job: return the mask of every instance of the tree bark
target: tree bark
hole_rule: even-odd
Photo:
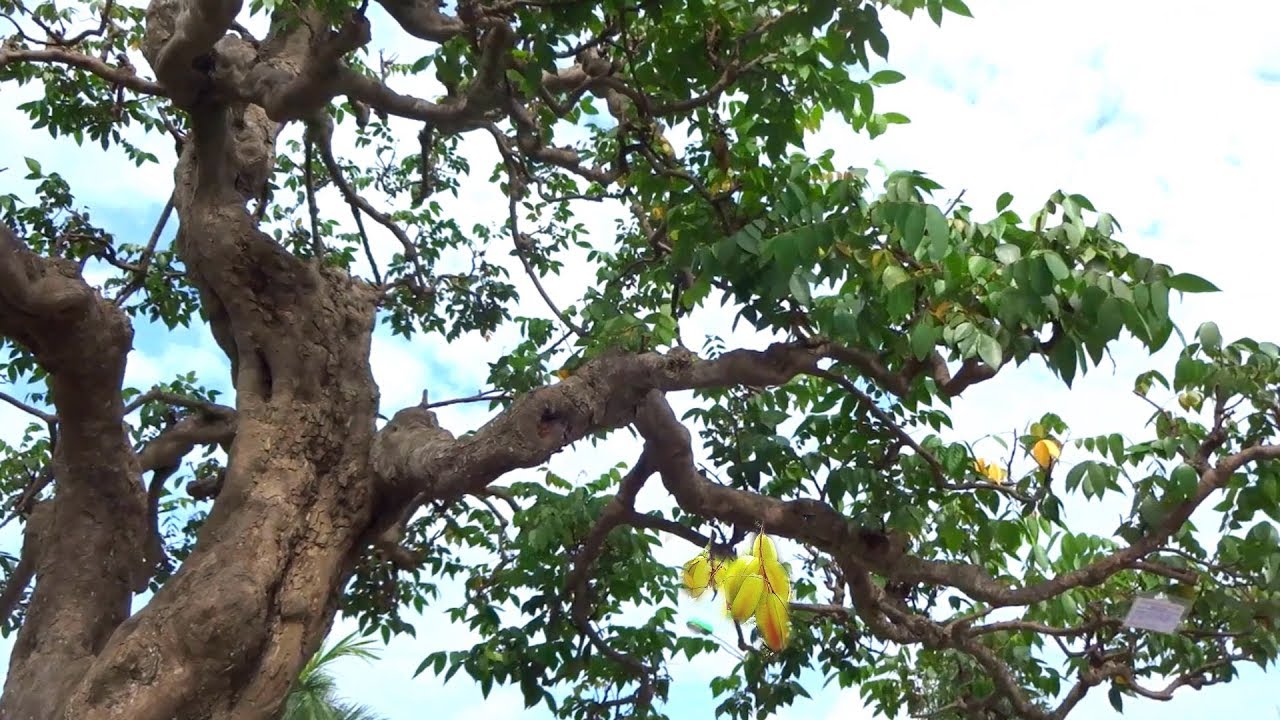
[[[237,424],[224,484],[191,556],[142,611],[130,618],[95,660],[63,712],[76,718],[121,717],[154,720],[176,718],[273,718],[298,670],[325,636],[371,518],[374,497],[369,460],[378,395],[368,363],[377,294],[344,273],[293,257],[256,228],[245,208],[245,192],[256,192],[274,158],[274,125],[259,108],[202,108],[193,113],[192,139],[178,166],[175,205],[181,223],[177,248],[199,290],[214,333],[232,361],[237,399]]]
[[[35,582],[28,613],[16,639],[0,707],[0,718],[22,720],[56,717],[58,707],[116,627],[128,616],[132,594],[142,569],[139,559],[146,536],[145,496],[124,427],[121,385],[133,334],[125,314],[90,288],[79,276],[73,264],[42,258],[29,251],[8,227],[0,226],[0,333],[25,346],[49,374],[48,385],[60,418],[52,463],[56,482],[53,500],[38,505],[29,518],[22,556],[34,569]]]

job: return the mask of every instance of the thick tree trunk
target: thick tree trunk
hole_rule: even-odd
[[[257,193],[274,158],[275,125],[257,108],[218,108],[193,113],[193,134],[178,168],[175,204],[181,224],[177,246],[219,341],[232,361],[238,417],[225,480],[192,554],[143,610],[125,620],[145,546],[145,503],[134,454],[124,441],[119,393],[128,336],[97,395],[70,397],[54,379],[54,401],[61,415],[78,418],[85,402],[99,405],[92,424],[63,426],[55,466],[59,487],[52,507],[59,533],[40,553],[33,609],[15,648],[0,716],[5,720],[229,718],[251,720],[273,718],[305,659],[318,648],[332,621],[339,593],[369,532],[375,497],[369,458],[378,399],[368,360],[377,299],[373,289],[341,272],[293,257],[258,230],[245,209],[245,193]],[[135,548],[86,571],[76,550],[85,547]]]
[[[138,479],[137,463],[121,423],[123,412],[120,387],[133,334],[125,315],[82,282],[70,267],[31,255],[6,227],[0,229],[0,332],[25,345],[48,372],[51,397],[60,418],[52,468],[56,482],[54,499],[39,504],[28,519],[22,555],[33,568],[36,581],[27,615],[13,647],[0,710],[3,720],[40,720],[56,716],[57,709],[116,627],[128,616],[132,594],[141,570],[140,555],[146,536],[145,495]],[[114,548],[114,553],[94,552],[100,548]]]
[[[303,662],[322,642],[370,520],[375,495],[368,464],[378,398],[368,362],[377,296],[371,289],[341,272],[296,259],[260,232],[246,211],[243,191],[256,194],[274,157],[274,124],[252,105],[246,110],[213,109],[195,113],[192,140],[177,172],[176,206],[182,224],[177,245],[221,344],[231,357],[237,393],[238,424],[224,485],[192,555],[145,609],[132,618],[106,647],[67,706],[66,715],[81,718],[127,717],[136,719],[203,718],[266,719],[274,715]]]

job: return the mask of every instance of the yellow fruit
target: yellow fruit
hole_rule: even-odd
[[[708,554],[704,552],[687,562],[683,567],[682,578],[683,584],[689,595],[696,599],[700,597],[711,583],[712,577],[712,570]]]
[[[747,576],[759,573],[759,560],[750,556],[741,556],[731,561],[721,574],[724,578],[722,588],[725,593],[727,606],[731,606],[743,581]]]
[[[998,465],[994,463],[990,463],[983,459],[977,459],[974,463],[974,470],[991,482],[997,484],[1002,484],[1007,477],[1007,472]]]
[[[759,632],[766,645],[775,652],[781,652],[787,644],[789,639],[789,617],[787,603],[778,596],[773,594],[767,594],[762,599],[756,611],[755,615]]]
[[[1048,469],[1060,456],[1061,449],[1057,442],[1051,439],[1046,438],[1040,440],[1033,446],[1032,451],[1033,457],[1041,469]]]
[[[752,543],[752,547],[751,554],[759,559],[763,562],[777,562],[777,556],[776,549],[771,539],[763,533],[758,533]]]
[[[762,575],[766,583],[766,591],[781,598],[783,602],[789,602],[791,589],[786,569],[778,562],[761,560]]]
[[[744,577],[730,605],[730,613],[734,620],[741,623],[752,617],[755,613],[765,595],[765,581],[761,575],[753,574]]]

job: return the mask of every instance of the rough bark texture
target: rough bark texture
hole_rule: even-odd
[[[48,507],[39,507],[28,524],[23,553],[34,570],[35,584],[29,612],[14,645],[0,717],[20,719],[55,717],[58,706],[128,613],[135,583],[141,574],[140,558],[146,534],[145,500],[134,455],[125,435],[120,387],[133,332],[124,314],[83,283],[74,266],[39,258],[27,250],[8,228],[0,226],[0,332],[29,348],[49,374],[51,397],[61,416],[53,460],[55,494]],[[116,548],[111,554],[88,556],[87,548]]]
[[[199,289],[215,333],[233,361],[237,394],[237,430],[224,483],[195,550],[179,571],[104,649],[66,707],[76,717],[190,718],[205,717],[266,718],[272,717],[303,661],[316,649],[331,620],[338,591],[350,571],[359,540],[369,522],[373,495],[368,463],[377,398],[368,363],[375,299],[370,289],[344,276],[295,259],[255,228],[237,188],[248,177],[263,179],[275,126],[259,108],[202,110],[194,117],[193,142],[180,162],[175,206],[182,223],[177,247]]]

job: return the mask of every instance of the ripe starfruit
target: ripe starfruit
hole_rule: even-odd
[[[974,463],[974,470],[994,484],[1002,484],[1007,477],[1007,473],[1005,469],[994,463],[990,463],[983,459],[977,459]]]
[[[1060,456],[1061,449],[1057,442],[1048,438],[1044,438],[1035,443],[1032,449],[1032,453],[1033,457],[1041,469],[1047,470]]]
[[[766,584],[766,591],[770,594],[778,596],[784,603],[789,602],[791,589],[786,569],[779,562],[766,562],[761,559],[760,568]]]
[[[710,587],[718,588],[723,584],[722,571],[723,561],[717,558],[713,558],[709,546],[684,565],[682,573],[682,581],[686,591],[692,597],[697,599]]]
[[[757,534],[753,540],[751,554],[763,562],[777,562],[777,554],[776,549],[772,541],[768,536],[761,532]]]
[[[789,621],[788,603],[776,594],[769,593],[764,595],[756,611],[756,621],[759,632],[766,645],[775,652],[781,652],[788,643],[790,630]]]
[[[747,576],[759,574],[759,560],[747,554],[736,558],[728,564],[721,574],[724,576],[723,589],[725,595],[727,607],[731,607],[734,600],[743,581]]]
[[[750,574],[743,577],[733,600],[729,605],[730,613],[734,620],[739,623],[745,622],[753,616],[765,595],[765,580],[760,574]]]

